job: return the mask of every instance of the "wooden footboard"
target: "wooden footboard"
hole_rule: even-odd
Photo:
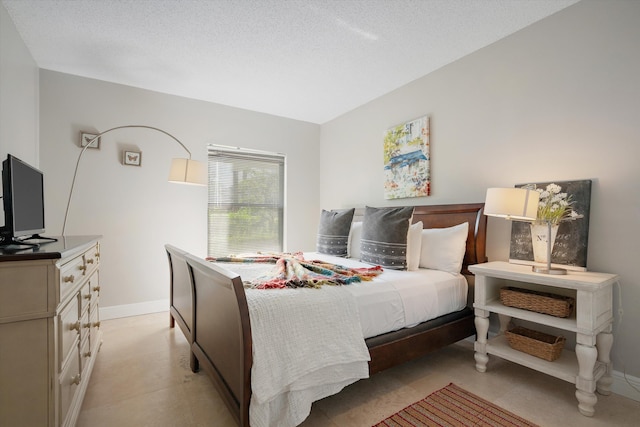
[[[249,405],[251,393],[252,340],[249,312],[242,282],[239,276],[217,266],[167,245],[167,250],[171,267],[171,316],[180,326],[190,343],[194,371],[201,367],[212,379],[239,425],[243,427],[249,427]],[[405,329],[365,340],[371,355],[370,370],[372,374],[415,358],[475,334],[473,311],[467,308],[457,313],[449,314],[409,329]],[[466,221],[470,224],[463,270],[470,264],[485,262],[486,217],[482,216],[483,204],[460,204],[456,205],[423,206],[415,207],[414,222],[422,221],[425,228],[439,228],[453,226]]]
[[[190,275],[186,260],[186,252],[171,245],[166,244],[165,247],[168,257],[170,270],[170,327],[172,328],[177,324],[190,344],[192,343],[194,297],[192,288],[192,284]],[[191,368],[193,372],[198,371],[197,360],[191,352],[190,363]]]
[[[200,367],[210,375],[240,426],[249,426],[249,403],[251,394],[252,339],[248,308],[243,286],[240,276],[233,274],[197,257],[187,255],[186,258],[194,287],[195,313],[191,350],[198,360]]]

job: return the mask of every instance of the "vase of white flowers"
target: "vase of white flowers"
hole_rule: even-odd
[[[548,248],[551,247],[551,253],[555,242],[560,222],[581,217],[578,213],[574,211],[572,198],[566,192],[562,192],[561,186],[551,183],[545,189],[541,188],[536,189],[540,196],[537,214],[537,220],[531,224],[531,228],[532,244],[535,262],[546,263],[551,255],[547,253]],[[548,243],[550,239],[550,246]]]
[[[549,237],[549,224],[537,221],[530,224],[532,240],[533,256],[534,254],[534,261],[538,263],[547,263],[548,257],[547,253],[548,245],[548,240],[551,239],[550,247],[552,252],[559,226],[558,224],[551,224],[551,234]]]

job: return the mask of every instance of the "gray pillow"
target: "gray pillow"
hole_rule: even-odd
[[[320,253],[336,256],[345,257],[348,255],[347,249],[348,245],[348,238],[355,209],[335,210],[330,211],[322,210],[321,215],[317,238],[317,242],[316,251]]]
[[[361,258],[363,262],[378,265],[388,269],[406,269],[407,249],[407,235],[413,212],[413,207],[375,208],[367,206],[364,214],[361,244]]]

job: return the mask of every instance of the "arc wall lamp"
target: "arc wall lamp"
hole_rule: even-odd
[[[181,146],[188,154],[188,158],[176,158],[172,159],[169,175],[168,182],[198,185],[206,185],[207,181],[207,171],[204,163],[191,159],[191,153],[181,141],[169,133],[161,129],[155,127],[143,125],[122,125],[106,130],[96,135],[90,140],[85,145],[78,156],[74,172],[68,200],[66,208],[62,230],[62,236],[65,236],[66,225],[71,201],[80,163],[84,153],[97,139],[106,134],[116,130],[128,128],[141,128],[153,130],[164,134],[169,137]]]

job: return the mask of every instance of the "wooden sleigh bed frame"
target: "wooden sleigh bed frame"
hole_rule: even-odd
[[[177,323],[190,344],[190,365],[193,373],[202,368],[211,378],[240,427],[249,427],[249,406],[251,394],[252,340],[249,313],[241,277],[170,245],[166,245],[170,268],[170,328]],[[407,328],[373,337],[365,340],[370,353],[369,372],[373,374],[416,358],[475,334],[473,310],[467,308],[420,324],[412,328]],[[485,262],[486,230],[486,218],[483,214],[484,203],[447,205],[415,206],[412,222],[423,221],[423,228],[444,228],[466,222],[470,224],[463,266],[463,274],[471,275],[467,268],[470,265]]]

